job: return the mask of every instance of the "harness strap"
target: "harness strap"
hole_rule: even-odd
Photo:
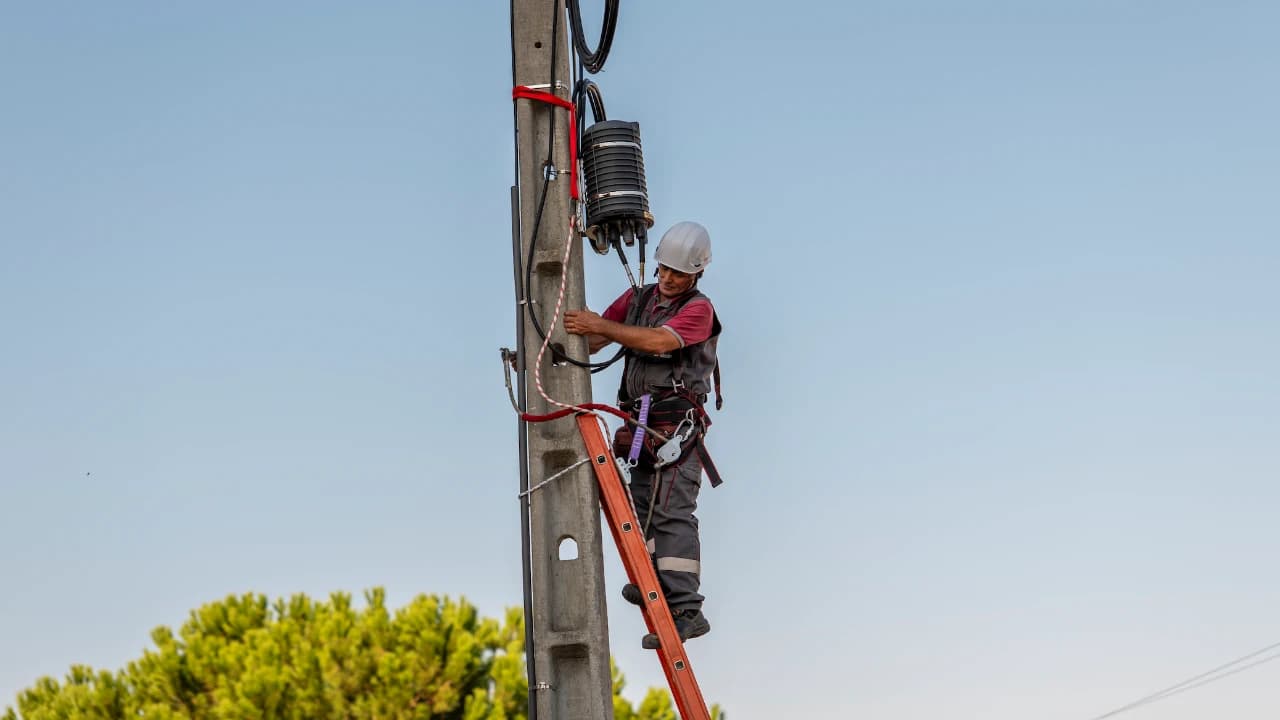
[[[724,482],[706,448],[702,438],[699,438],[695,446],[696,451],[702,463],[703,469],[709,479],[712,488],[716,488]]]
[[[716,399],[715,405],[717,412],[723,409],[723,398],[721,390],[721,380],[720,365],[717,357],[717,360],[713,372],[713,380]]]
[[[635,432],[633,436],[628,458],[630,465],[635,466],[638,462],[645,438],[645,432]],[[638,419],[639,424],[643,426],[648,424],[648,420],[651,397],[648,393],[640,397],[640,405]]]

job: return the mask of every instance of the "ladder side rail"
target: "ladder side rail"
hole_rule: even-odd
[[[664,596],[644,540],[642,529],[622,482],[611,448],[597,418],[593,414],[579,413],[576,419],[600,487],[600,498],[607,521],[629,578],[640,590],[645,602],[641,608],[648,629],[657,635],[662,645],[657,652],[678,710],[681,720],[710,720],[710,715]]]

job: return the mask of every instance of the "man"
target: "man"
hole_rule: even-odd
[[[625,292],[600,316],[588,310],[565,312],[566,331],[586,336],[592,353],[616,341],[626,348],[626,363],[619,392],[618,405],[637,419],[646,395],[650,406],[648,425],[667,437],[681,436],[679,458],[662,463],[655,454],[663,442],[646,435],[638,458],[632,451],[634,429],[628,424],[620,428],[613,447],[618,456],[637,460],[631,470],[631,492],[662,587],[682,641],[706,634],[711,627],[701,610],[704,598],[700,593],[700,547],[696,509],[706,453],[701,440],[710,422],[703,408],[717,369],[716,349],[721,328],[710,300],[697,289],[697,282],[711,259],[709,231],[696,222],[679,222],[664,234],[655,253],[658,283]],[[639,588],[628,583],[621,594],[631,603],[642,604]],[[641,641],[645,649],[656,649],[660,642],[652,632]],[[706,468],[715,485],[720,481],[712,465]]]

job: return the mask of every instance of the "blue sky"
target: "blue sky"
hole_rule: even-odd
[[[1086,719],[1280,639],[1280,577],[1276,577],[1280,410],[1280,250],[1277,7],[1263,2],[815,3],[801,12],[767,3],[626,3],[601,86],[610,117],[641,122],[652,207],[661,227],[692,218],[711,228],[716,257],[704,283],[727,327],[721,345],[727,400],[710,442],[728,484],[703,496],[704,585],[714,632],[690,647],[703,690],[739,720],[786,717]],[[521,602],[514,435],[496,350],[513,342],[508,189],[512,181],[509,36],[505,3],[102,5],[0,4],[0,707],[42,674],[61,676],[73,662],[114,669],[140,654],[154,625],[179,625],[191,608],[231,593],[356,592],[380,584],[399,605],[421,591],[465,595],[490,615]],[[1163,720],[1274,718],[1280,709],[1277,662],[1129,714]],[[662,672],[638,644],[643,622],[618,599],[610,599],[612,646],[637,698]],[[601,310],[626,282],[614,260],[587,258],[588,303]],[[597,378],[596,398],[611,398],[617,374]],[[624,581],[615,556],[606,556],[611,589]]]

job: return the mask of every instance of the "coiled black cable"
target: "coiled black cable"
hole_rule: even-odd
[[[593,119],[597,122],[603,121],[607,119],[603,100],[598,85],[594,82],[584,78],[576,83],[573,95],[578,124],[578,135],[581,139],[585,126],[586,106],[588,102]]]
[[[598,73],[604,66],[610,50],[616,28],[620,0],[605,0],[605,5],[600,38],[594,51],[587,46],[581,15],[579,0],[567,0],[574,44],[585,68],[590,74]]]

